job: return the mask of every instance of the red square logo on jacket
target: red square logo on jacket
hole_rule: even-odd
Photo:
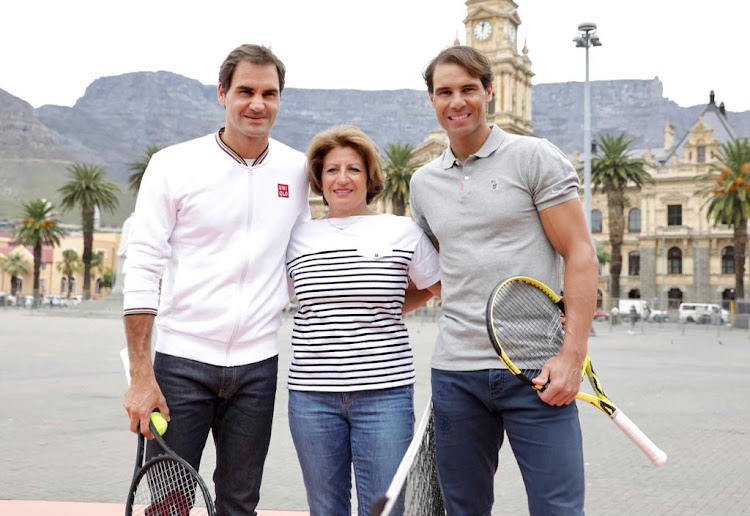
[[[278,196],[281,197],[285,198],[289,198],[289,189],[288,185],[284,184],[278,184]]]

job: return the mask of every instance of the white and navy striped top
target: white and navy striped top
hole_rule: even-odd
[[[300,305],[294,320],[292,336],[293,357],[288,380],[289,389],[296,390],[339,392],[390,388],[414,383],[415,377],[413,358],[406,327],[402,319],[404,297],[409,277],[422,290],[440,280],[440,269],[436,251],[422,230],[409,218],[385,214],[368,216],[315,220],[299,224],[293,230],[287,253],[287,269]]]

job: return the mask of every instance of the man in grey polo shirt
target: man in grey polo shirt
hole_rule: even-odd
[[[587,339],[595,306],[598,265],[578,195],[579,183],[575,170],[558,149],[545,140],[509,134],[486,122],[486,107],[492,96],[492,73],[489,59],[471,47],[455,46],[442,51],[426,68],[424,76],[436,117],[449,136],[450,146],[443,155],[417,171],[411,182],[411,209],[415,219],[439,248],[442,273],[443,308],[438,339],[432,362],[432,389],[435,414],[438,470],[448,515],[487,515],[493,506],[493,482],[504,431],[507,435],[523,474],[531,515],[583,515],[584,483],[581,431],[574,397],[579,388],[581,366],[587,352]],[[512,376],[495,354],[485,328],[485,305],[493,287],[501,280],[516,274],[536,277],[559,292],[564,288],[567,311],[566,334],[560,355],[549,360],[536,381],[549,386],[542,392],[534,391]]]

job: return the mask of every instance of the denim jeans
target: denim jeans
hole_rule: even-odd
[[[508,370],[450,371],[432,369],[432,385],[438,471],[448,516],[489,516],[494,501],[493,482],[498,465],[498,455],[505,431],[522,474],[527,493],[530,515],[582,515],[584,502],[584,472],[581,431],[576,403],[561,407],[550,406],[539,399],[537,392],[516,378]]]
[[[258,501],[263,468],[269,445],[277,381],[278,357],[273,357],[257,363],[233,367],[220,367],[157,352],[154,363],[156,378],[169,406],[171,420],[164,436],[166,443],[198,471],[199,465],[208,434],[211,429],[216,449],[216,467],[213,477],[215,483],[217,516],[254,516]],[[150,441],[146,455],[150,457],[159,452],[158,445]]]
[[[413,384],[396,388],[351,392],[314,392],[289,390],[289,424],[303,474],[311,516],[351,516],[351,468],[353,463],[355,477],[359,516],[370,515],[373,502],[385,493],[412,438],[414,425]],[[403,512],[402,506],[394,515]]]

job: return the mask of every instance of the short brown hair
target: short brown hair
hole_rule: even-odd
[[[219,75],[219,81],[225,92],[229,91],[234,72],[237,66],[240,62],[245,61],[258,65],[273,65],[276,67],[279,83],[279,94],[283,91],[285,83],[285,66],[277,56],[268,48],[263,46],[251,44],[244,44],[234,49],[225,59],[220,68]]]
[[[434,89],[433,80],[434,73],[437,65],[446,63],[455,64],[465,69],[472,77],[480,79],[482,85],[485,90],[491,86],[493,78],[493,74],[490,60],[481,52],[471,47],[467,46],[456,45],[442,50],[427,66],[423,73],[423,76],[429,93],[432,94]]]
[[[331,128],[316,135],[311,142],[307,152],[308,168],[308,175],[312,191],[317,194],[322,196],[322,171],[325,158],[329,152],[335,148],[353,148],[363,159],[367,168],[367,194],[366,199],[367,205],[384,190],[384,177],[381,166],[381,161],[377,145],[358,127],[351,125],[342,125]],[[328,204],[324,197],[324,204]]]

